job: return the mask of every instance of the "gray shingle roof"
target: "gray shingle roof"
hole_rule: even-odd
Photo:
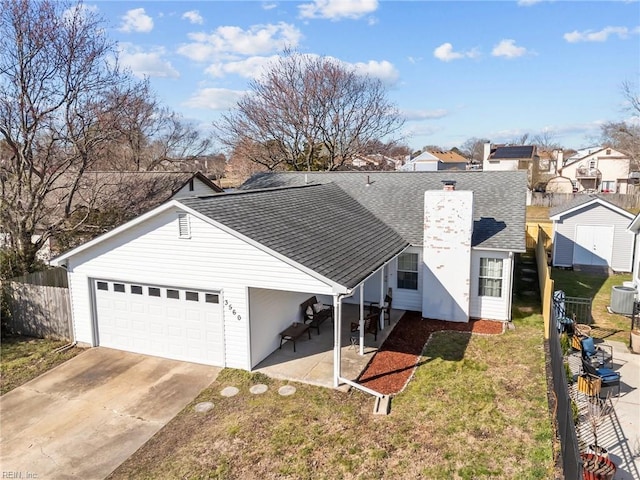
[[[603,195],[593,194],[576,194],[572,200],[561,205],[551,208],[549,212],[549,216],[552,217],[561,213],[568,211],[597,199],[598,199],[606,205],[611,205],[612,207],[619,208],[616,205],[608,201]]]
[[[395,230],[412,245],[423,245],[424,191],[429,190],[441,190],[443,180],[456,180],[456,190],[470,190],[474,192],[474,227],[472,245],[476,247],[521,252],[525,251],[525,225],[527,178],[525,171],[457,172],[283,172],[258,174],[252,177],[239,188],[243,190],[258,188],[298,186],[305,184],[305,177],[309,184],[335,183],[377,217]],[[367,178],[370,183],[367,187]]]
[[[353,288],[392,257],[408,246],[407,242],[394,230],[379,220],[370,212],[335,184],[316,185],[299,188],[256,190],[194,198],[182,199],[181,203],[214,220],[221,223],[269,248],[343,286]]]

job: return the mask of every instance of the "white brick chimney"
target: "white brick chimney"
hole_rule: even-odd
[[[447,190],[450,186],[445,185],[445,190],[425,192],[424,207],[423,284],[422,317],[462,322],[469,322],[471,259],[471,238],[473,230],[473,191],[455,191],[455,182],[452,189]]]

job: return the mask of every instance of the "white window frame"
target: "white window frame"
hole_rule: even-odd
[[[419,254],[411,252],[405,252],[398,256],[396,273],[397,277],[397,288],[406,290],[417,291],[419,283]],[[401,279],[401,273],[408,273],[415,274],[415,288],[412,287],[400,286],[401,281],[405,282],[405,279]],[[400,265],[403,263],[403,259],[409,256],[413,257],[411,261],[413,264],[413,258],[415,258],[415,270],[407,268],[406,269],[407,265]]]
[[[504,291],[504,259],[500,258],[486,257],[481,257],[479,262],[478,285],[478,296],[483,297],[502,298]],[[497,267],[492,267],[489,262],[499,266],[499,277],[496,270]]]

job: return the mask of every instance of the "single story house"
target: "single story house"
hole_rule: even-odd
[[[341,311],[343,302],[382,300],[387,289],[392,287],[394,308],[421,311],[425,317],[464,322],[476,317],[505,321],[510,319],[514,254],[525,251],[525,214],[526,176],[521,172],[402,173],[398,172],[262,173],[251,178],[237,192],[171,200],[125,224],[54,259],[53,263],[67,268],[71,295],[74,337],[77,342],[214,365],[250,370],[280,346],[279,332],[301,319],[300,304],[313,295],[334,308],[334,384],[340,384]]]
[[[397,169],[401,171],[433,171],[456,170],[466,170],[468,162],[464,157],[454,151],[426,150]]]
[[[598,195],[586,194],[578,195],[570,202],[550,210],[550,218],[553,223],[553,242],[552,265],[556,267],[572,267],[576,266],[605,267],[617,272],[631,272],[635,246],[635,237],[627,228],[634,215],[620,208]]]

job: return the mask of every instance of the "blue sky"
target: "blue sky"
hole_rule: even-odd
[[[602,122],[632,120],[626,111],[620,85],[626,81],[638,84],[640,76],[640,2],[636,1],[445,1],[308,0],[304,1],[211,1],[189,2],[149,1],[86,2],[85,6],[96,10],[107,20],[108,35],[119,43],[121,62],[139,76],[148,76],[159,99],[188,119],[206,127],[248,90],[248,82],[260,73],[268,61],[288,46],[302,53],[330,56],[384,81],[389,89],[389,99],[396,104],[406,119],[404,129],[405,143],[415,150],[429,144],[449,148],[460,145],[470,137],[487,138],[496,143],[512,141],[526,133],[536,135],[545,132],[564,147],[578,149],[596,143]]]

